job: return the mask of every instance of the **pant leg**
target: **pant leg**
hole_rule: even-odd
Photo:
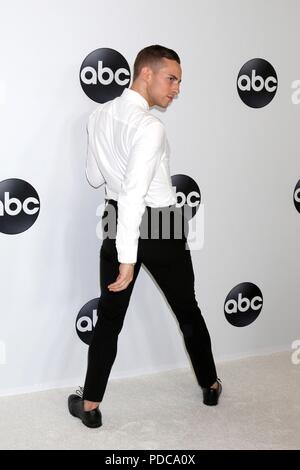
[[[189,356],[198,382],[201,387],[208,387],[216,381],[217,375],[211,347],[211,342],[209,333],[195,297],[194,284],[194,274],[191,256],[186,240],[141,240],[139,248],[140,256],[144,264],[150,272],[162,290],[178,321]]]
[[[88,352],[88,365],[84,387],[83,398],[90,401],[101,402],[106,388],[112,366],[116,357],[118,336],[121,331],[133,288],[140,269],[141,263],[137,262],[135,266],[133,280],[126,289],[118,292],[112,292],[106,287],[110,284],[115,281],[119,273],[119,263],[117,257],[117,252],[114,239],[105,238],[103,241],[100,253],[100,276],[101,294],[98,306],[98,318]]]

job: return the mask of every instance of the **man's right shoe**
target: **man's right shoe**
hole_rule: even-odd
[[[217,378],[218,387],[216,388],[202,388],[203,394],[203,403],[206,405],[211,406],[215,406],[218,404],[219,396],[220,396],[222,391],[222,387],[221,382],[219,378]]]
[[[90,411],[84,411],[84,400],[79,395],[73,394],[68,397],[68,408],[71,415],[80,419],[81,419],[82,423],[88,427],[92,428],[96,428],[102,426],[102,416],[100,411],[98,407]]]

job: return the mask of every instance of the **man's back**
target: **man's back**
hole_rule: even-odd
[[[147,149],[157,141],[157,151],[153,177],[148,187],[146,187],[145,204],[154,207],[171,205],[177,201],[171,182],[169,166],[169,148],[162,122],[150,113],[147,101],[138,93],[130,89],[124,89],[123,94],[113,100],[98,106],[90,116],[88,125],[89,141],[89,156],[87,168],[87,177],[93,186],[99,186],[106,181],[106,198],[118,200],[127,171],[128,172],[130,159],[135,158],[135,162],[131,162],[130,175],[132,183],[136,177],[133,173],[139,172],[139,178],[143,178],[140,165],[147,165],[147,158],[143,163],[143,156],[147,154]],[[132,155],[135,144],[139,144],[139,153],[138,157]]]

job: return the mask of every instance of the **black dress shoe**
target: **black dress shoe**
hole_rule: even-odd
[[[222,387],[220,379],[217,379],[218,387],[216,388],[202,388],[203,394],[203,403],[206,405],[210,406],[214,406],[218,404],[219,396],[220,396],[222,391]]]
[[[80,419],[81,419],[82,423],[88,427],[92,428],[96,428],[102,426],[102,416],[100,411],[98,407],[90,411],[84,411],[84,401],[79,395],[73,394],[68,397],[68,408],[71,415]]]

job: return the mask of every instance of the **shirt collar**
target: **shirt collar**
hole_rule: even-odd
[[[127,88],[126,87],[123,91],[122,96],[125,97],[136,104],[140,106],[144,109],[149,110],[149,105],[146,99],[139,93],[134,90]]]

